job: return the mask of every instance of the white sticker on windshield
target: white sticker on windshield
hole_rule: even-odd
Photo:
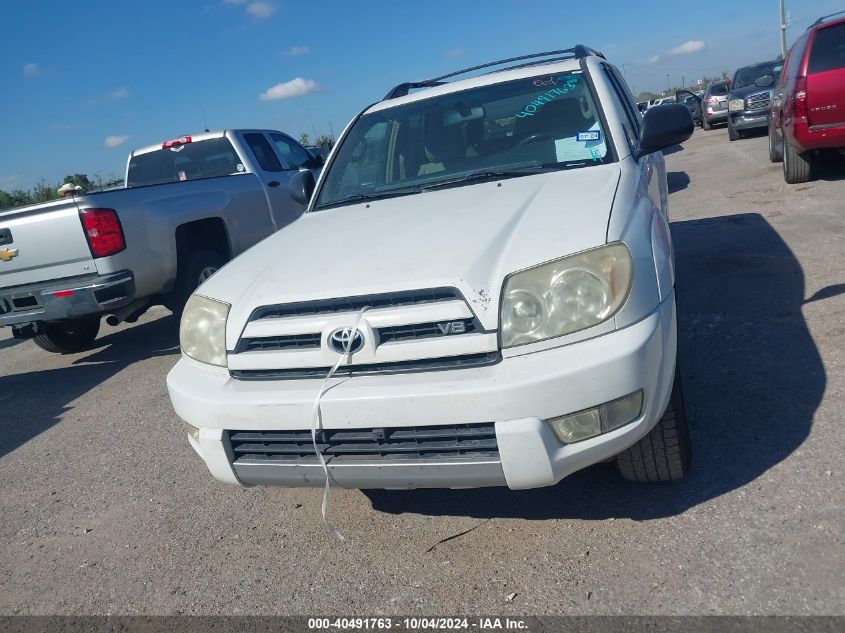
[[[607,150],[598,121],[588,130],[577,132],[575,136],[562,139],[555,139],[556,158],[558,162],[581,161],[588,160],[599,161],[606,155]]]

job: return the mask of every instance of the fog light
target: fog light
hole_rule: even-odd
[[[639,390],[633,394],[605,404],[599,408],[601,421],[602,434],[618,428],[636,420],[641,414],[643,399],[643,391]]]
[[[194,441],[198,443],[199,435],[199,429],[183,421],[183,429]]]
[[[641,415],[644,391],[640,390],[622,398],[589,409],[547,420],[550,427],[560,441],[566,444],[579,442],[619,428],[636,420]]]
[[[568,444],[580,441],[594,437],[601,433],[601,422],[598,408],[593,408],[587,410],[548,420],[548,422],[555,434],[561,442]]]

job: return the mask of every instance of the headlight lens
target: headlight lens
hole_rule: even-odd
[[[502,347],[511,347],[572,333],[600,323],[613,316],[623,304],[630,290],[632,277],[632,259],[628,249],[623,243],[615,243],[561,259],[510,275],[504,283],[501,318]]]
[[[729,103],[729,109],[731,112],[740,111],[744,109],[744,99],[732,99]]]
[[[189,299],[184,310],[180,326],[180,342],[183,353],[196,360],[205,363],[218,366],[226,366],[225,328],[230,306],[229,304],[194,294]]]

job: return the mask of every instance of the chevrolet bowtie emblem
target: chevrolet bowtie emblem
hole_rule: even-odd
[[[0,261],[6,262],[18,256],[19,252],[18,249],[0,249]]]

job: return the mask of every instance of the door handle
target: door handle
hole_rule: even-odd
[[[280,186],[280,182],[275,180],[267,183],[268,187],[272,187],[273,188],[278,187]]]

